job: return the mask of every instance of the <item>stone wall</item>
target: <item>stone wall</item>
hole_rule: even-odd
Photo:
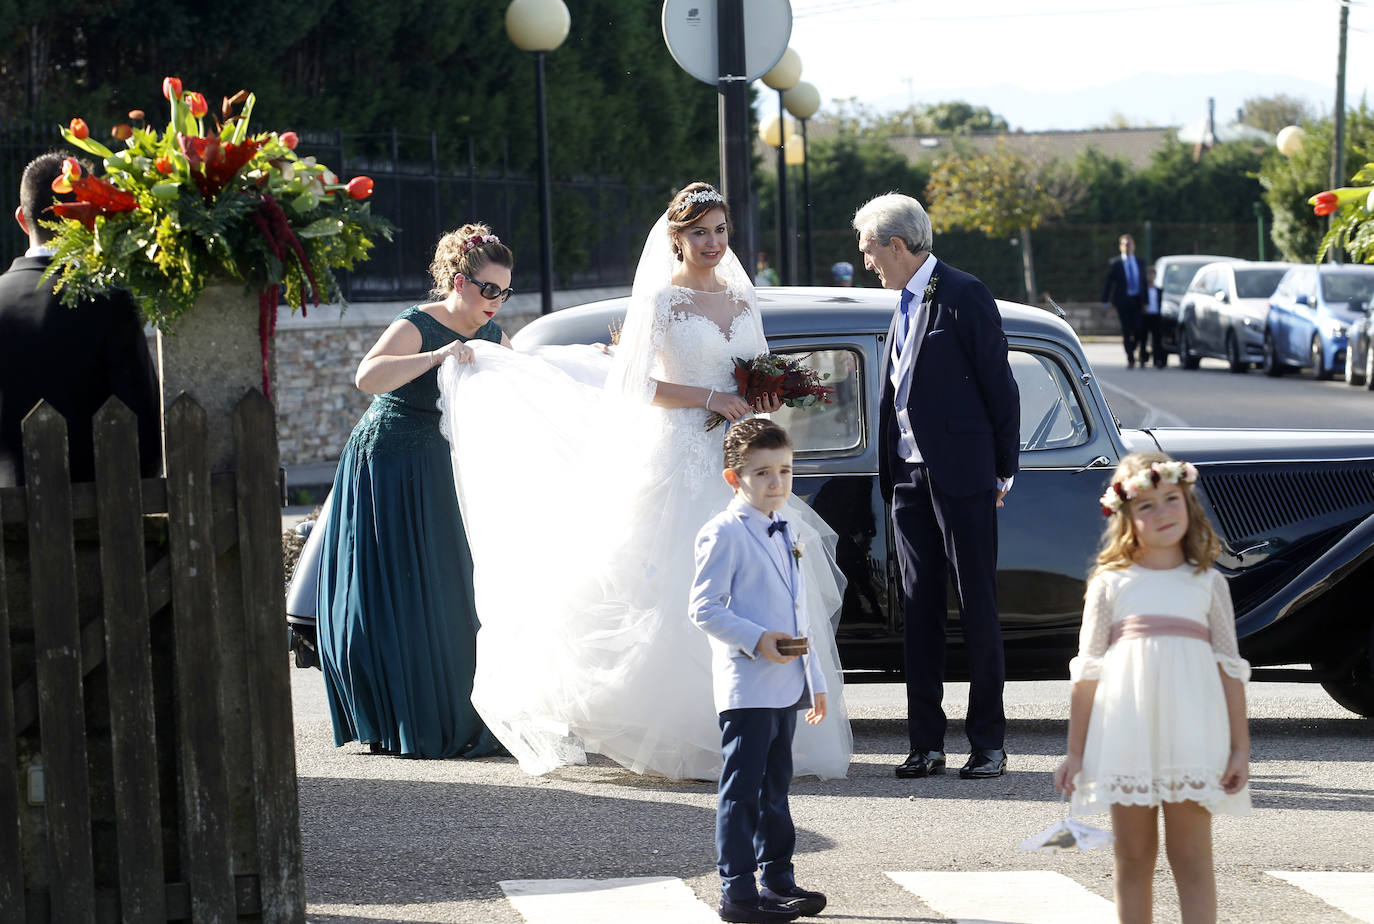
[[[343,310],[333,304],[309,309],[305,317],[282,307],[275,340],[277,375],[275,399],[282,465],[292,466],[337,460],[350,431],[372,399],[357,389],[353,381],[359,362],[393,320],[414,302],[384,303],[354,303]],[[506,334],[512,335],[538,316],[540,299],[537,294],[514,295],[496,317]],[[628,288],[555,292],[555,309],[628,294]]]

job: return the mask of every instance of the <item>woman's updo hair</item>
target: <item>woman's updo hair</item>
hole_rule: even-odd
[[[484,222],[466,224],[443,235],[437,243],[430,271],[434,284],[431,294],[437,299],[446,298],[453,289],[454,275],[461,273],[468,279],[490,263],[513,269],[513,255],[509,248],[496,237]]]
[[[673,241],[673,253],[681,260],[681,250],[676,241],[676,234],[700,222],[703,217],[714,209],[721,209],[724,213],[728,233],[732,233],[733,229],[728,205],[723,196],[711,184],[698,181],[689,184],[681,189],[673,198],[668,206],[667,217],[668,230]]]

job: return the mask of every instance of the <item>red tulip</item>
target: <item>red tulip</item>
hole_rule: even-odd
[[[173,164],[171,158],[166,155],[162,155],[156,160],[155,165],[156,170],[163,175],[167,175],[173,172]]]
[[[182,83],[179,78],[170,76],[163,79],[163,93],[166,98],[170,100],[177,100],[181,98],[182,90]]]
[[[69,128],[73,136],[79,140],[83,140],[89,137],[89,128],[86,122],[82,119],[78,117],[71,120]]]
[[[299,136],[293,131],[287,131],[278,136],[280,142],[290,150],[294,150],[297,146],[299,142]]]
[[[1314,198],[1314,212],[1316,216],[1325,216],[1334,213],[1339,208],[1340,204],[1337,196],[1334,192],[1326,191],[1316,195]]]
[[[356,200],[361,200],[367,198],[373,192],[374,182],[371,178],[364,176],[359,176],[349,181],[346,185],[346,189],[349,195]]]
[[[126,140],[132,136],[133,130],[131,126],[126,123],[121,123],[112,127],[111,132],[112,137],[118,140]]]
[[[191,115],[196,118],[200,118],[207,114],[208,110],[208,104],[202,93],[192,91],[186,94],[186,101],[189,107]]]
[[[52,181],[51,187],[54,192],[61,194],[71,193],[72,189],[72,184],[82,177],[82,169],[80,163],[74,158],[64,158],[62,173]]]

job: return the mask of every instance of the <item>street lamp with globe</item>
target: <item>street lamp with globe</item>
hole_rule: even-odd
[[[551,195],[546,118],[544,56],[562,44],[570,31],[570,14],[562,0],[512,0],[506,11],[505,23],[508,37],[520,50],[534,53],[536,72],[536,110],[538,149],[540,234],[541,315],[552,312],[553,295]]]
[[[807,151],[807,120],[815,114],[820,105],[820,94],[812,84],[802,81],[783,93],[783,101],[786,108],[799,122],[801,127],[800,150],[795,157],[788,151],[788,163],[801,163],[803,170],[803,187],[802,206],[804,218],[804,232],[806,240],[806,281],[808,285],[815,285],[811,219],[811,201],[809,179],[809,167]],[[789,138],[788,147],[792,146]]]
[[[795,285],[795,280],[787,237],[788,222],[787,217],[786,162],[785,141],[780,130],[777,147],[778,201],[778,265],[780,280],[783,285]],[[763,75],[762,80],[770,88],[778,91],[779,101],[779,121],[780,127],[785,120],[784,92],[799,84],[802,69],[801,57],[789,46],[773,68]]]

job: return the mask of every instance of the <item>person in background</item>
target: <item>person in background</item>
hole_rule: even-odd
[[[774,286],[779,285],[779,278],[777,273],[771,266],[768,254],[761,251],[757,254],[756,267],[755,286]]]
[[[832,264],[831,271],[835,286],[848,287],[852,287],[853,283],[853,268],[852,264],[846,261],[843,261]]]
[[[65,154],[51,151],[31,161],[23,170],[16,221],[29,240],[29,247],[0,278],[0,487],[23,484],[22,420],[40,400],[47,400],[66,420],[71,481],[86,482],[94,480],[94,450],[91,419],[110,397],[118,398],[136,415],[142,476],[155,477],[161,470],[160,397],[158,383],[139,312],[130,294],[117,289],[69,308],[61,304],[51,284],[41,278],[50,265],[52,232],[40,223],[55,218],[50,208],[59,198],[52,190],[52,182],[61,175]]]
[[[1167,352],[1163,349],[1162,336],[1162,316],[1161,312],[1162,296],[1161,290],[1155,283],[1155,274],[1154,267],[1146,268],[1146,286],[1141,318],[1140,349],[1140,363],[1143,368],[1149,358],[1153,358],[1154,368],[1165,368],[1167,361]]]
[[[1141,309],[1145,292],[1145,267],[1143,261],[1136,255],[1133,237],[1124,233],[1118,240],[1120,254],[1110,262],[1101,299],[1104,310],[1110,304],[1115,306],[1121,327],[1123,345],[1127,358],[1127,368],[1134,368],[1136,361],[1137,343],[1142,351],[1141,364],[1144,365],[1144,347],[1141,336]]]

